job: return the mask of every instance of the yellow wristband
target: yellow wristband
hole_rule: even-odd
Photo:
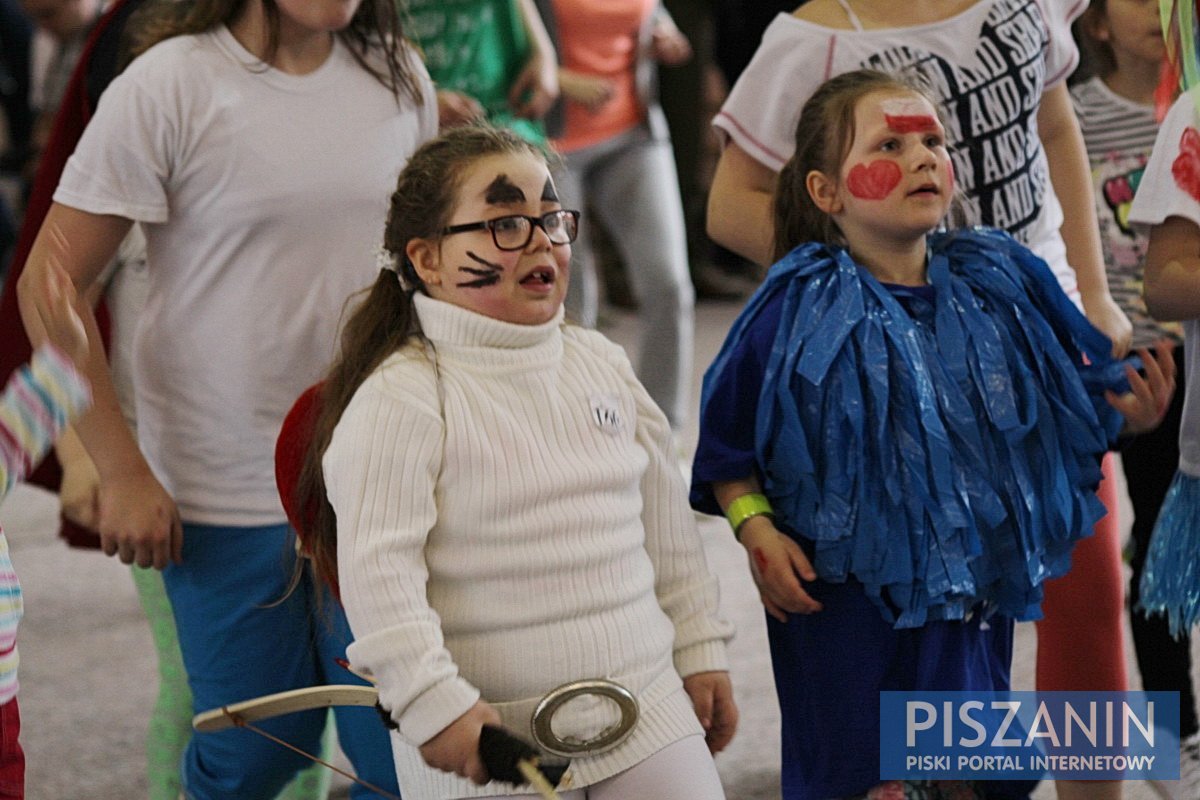
[[[738,497],[730,503],[726,510],[726,516],[736,537],[738,537],[741,526],[752,517],[762,515],[773,516],[773,511],[767,497],[760,493],[750,493]]]

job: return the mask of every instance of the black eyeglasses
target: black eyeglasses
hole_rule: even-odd
[[[561,209],[537,217],[525,215],[510,215],[484,221],[454,225],[442,230],[442,235],[449,235],[471,231],[486,229],[490,230],[495,246],[502,251],[515,251],[524,249],[531,242],[535,227],[540,227],[546,234],[552,244],[559,245],[571,243],[577,238],[580,211]]]

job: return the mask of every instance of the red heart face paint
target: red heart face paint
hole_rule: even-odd
[[[878,160],[865,164],[856,164],[850,171],[847,178],[847,189],[854,197],[865,200],[883,200],[895,189],[902,179],[901,168],[893,161]]]

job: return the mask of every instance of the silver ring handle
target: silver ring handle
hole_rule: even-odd
[[[531,724],[534,741],[545,751],[557,756],[569,758],[581,755],[595,755],[610,750],[620,744],[631,734],[639,716],[639,706],[636,698],[628,689],[610,680],[594,679],[573,682],[560,686],[544,696],[534,711]],[[619,720],[594,737],[583,741],[563,739],[554,733],[551,723],[554,715],[563,704],[582,695],[595,695],[608,698],[616,704],[621,715]]]

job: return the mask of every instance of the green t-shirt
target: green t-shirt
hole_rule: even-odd
[[[510,128],[528,140],[538,144],[546,143],[545,132],[540,122],[514,117],[507,100],[509,89],[530,57],[530,43],[515,0],[407,0],[406,30],[424,53],[426,67],[437,87],[469,95],[482,104],[492,124]]]

